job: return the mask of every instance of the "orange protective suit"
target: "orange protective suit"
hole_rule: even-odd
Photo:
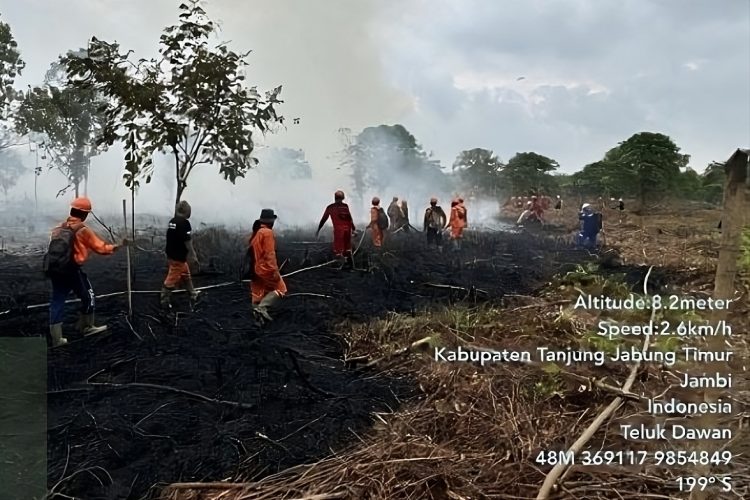
[[[372,231],[372,240],[375,247],[381,247],[383,242],[383,230],[378,226],[379,212],[379,207],[373,206],[370,210],[370,227]]]
[[[168,273],[163,284],[165,287],[174,288],[192,278],[191,277],[190,270],[187,262],[178,261],[176,260],[168,259]]]
[[[462,238],[463,231],[466,226],[466,209],[459,203],[452,204],[449,222],[451,239],[457,239]]]
[[[73,249],[73,257],[76,263],[80,266],[87,260],[90,251],[103,255],[109,255],[113,253],[115,249],[115,245],[109,244],[101,239],[89,228],[79,218],[70,216],[66,220],[67,225],[76,231]]]
[[[258,304],[269,292],[275,292],[282,298],[287,292],[287,287],[280,274],[275,251],[275,237],[272,230],[266,225],[262,223],[261,227],[250,241],[251,250],[254,252],[255,264],[254,272],[257,277],[251,280],[251,296],[253,304]]]

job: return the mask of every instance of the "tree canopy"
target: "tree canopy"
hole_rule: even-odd
[[[10,27],[7,23],[0,21],[0,111],[2,111],[4,118],[5,112],[12,101],[18,97],[19,92],[15,91],[13,87],[16,77],[20,76],[22,70],[25,66],[25,62],[21,59],[17,44],[12,34]]]
[[[35,133],[44,138],[39,145],[49,158],[49,167],[57,169],[65,175],[69,184],[58,193],[65,193],[69,187],[73,187],[75,194],[79,196],[79,186],[88,175],[89,159],[106,149],[106,145],[99,145],[105,123],[105,118],[101,110],[107,103],[94,89],[68,85],[65,76],[65,60],[70,56],[61,56],[59,61],[52,64],[47,76],[45,85],[31,89],[21,102],[15,117],[17,131],[22,134]]]
[[[437,160],[432,160],[415,138],[404,126],[398,124],[364,128],[345,149],[343,163],[351,172],[354,191],[362,198],[366,188],[374,188],[380,191],[407,183],[418,183],[427,180],[435,187],[443,187],[446,177]]]
[[[7,198],[10,189],[14,187],[17,183],[19,178],[26,170],[20,157],[16,152],[6,149],[0,149],[0,188],[3,192],[5,197]]]
[[[489,150],[481,148],[474,148],[474,149],[462,151],[457,157],[453,164],[453,172],[457,175],[459,184],[461,188],[469,190],[477,194],[491,195],[495,196],[502,183],[502,179],[501,170],[504,166],[494,153]]]
[[[674,190],[677,186],[677,181],[683,168],[687,167],[689,155],[680,154],[680,150],[669,136],[659,133],[639,132],[620,144],[611,160],[605,157],[605,161],[610,161],[629,172],[636,179],[637,193],[642,203],[660,198]]]
[[[306,160],[304,151],[300,149],[284,148],[270,148],[257,155],[259,160],[258,171],[264,176],[282,179],[312,179],[312,169],[308,161]]]
[[[508,192],[517,194],[532,192],[536,193],[541,192],[549,193],[554,191],[558,186],[552,173],[559,168],[558,162],[545,156],[532,152],[524,152],[515,154],[500,170],[504,186]]]
[[[153,172],[153,153],[164,152],[173,156],[176,182],[176,202],[180,200],[190,175],[197,166],[216,164],[223,177],[233,183],[259,162],[252,155],[254,148],[253,131],[265,132],[273,122],[283,123],[283,118],[277,115],[275,107],[279,102],[280,86],[262,96],[255,86],[247,87],[243,71],[248,53],[238,54],[222,43],[212,44],[217,27],[207,16],[199,1],[193,0],[179,6],[179,23],[165,28],[160,38],[159,58],[131,60],[131,51],[122,54],[118,44],[92,38],[85,56],[71,56],[66,60],[70,82],[79,88],[96,90],[110,101],[105,113],[106,123],[100,142],[110,145],[119,140],[124,145],[126,165],[125,181],[130,187],[142,177],[149,183]]]

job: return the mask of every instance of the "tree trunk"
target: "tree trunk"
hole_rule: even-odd
[[[75,197],[78,198],[79,196],[79,190],[80,182],[78,181],[77,180],[74,184]]]
[[[176,195],[175,203],[175,207],[181,200],[182,195],[186,187],[186,183],[185,183],[178,181]]]
[[[176,149],[174,149],[175,163],[176,192],[175,205],[173,216],[176,212],[176,207],[179,203],[184,190],[186,188],[186,184],[181,178],[181,171],[179,158],[179,154]]]
[[[735,295],[735,281],[737,273],[739,256],[741,251],[741,236],[746,220],[747,206],[746,181],[748,156],[738,150],[726,164],[727,178],[725,186],[722,220],[722,231],[713,298],[731,300]],[[726,362],[712,362],[695,367],[695,371],[710,374],[718,373],[724,377],[733,371]],[[705,350],[711,352],[725,352],[729,350],[726,343],[728,339],[722,335],[718,334],[707,337]],[[697,418],[697,428],[719,428],[724,427],[714,413],[706,413]],[[715,309],[709,313],[710,324],[718,329],[719,321],[725,321],[729,312],[724,309]],[[708,388],[703,391],[703,401],[711,403],[722,397],[723,389]],[[698,450],[711,453],[719,449],[721,441],[697,441]],[[700,491],[697,487],[691,494],[691,500],[703,500],[709,498],[710,490]],[[696,476],[711,476],[711,465],[696,467]],[[728,392],[733,392],[730,388]]]

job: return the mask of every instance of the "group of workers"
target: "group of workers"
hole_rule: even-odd
[[[552,199],[548,196],[542,196],[533,195],[524,197],[511,197],[504,206],[504,208],[512,207],[518,209],[522,208],[523,210],[516,223],[519,227],[526,222],[537,222],[543,225],[546,223],[545,216],[545,211],[549,210],[552,204]],[[562,199],[558,194],[554,208],[558,213],[562,208]]]
[[[86,336],[106,331],[107,326],[97,326],[94,321],[95,293],[82,267],[91,252],[109,256],[130,243],[126,238],[118,244],[108,244],[100,238],[84,223],[92,209],[91,201],[85,197],[77,197],[71,204],[68,219],[52,230],[44,267],[53,287],[50,305],[50,337],[53,348],[67,344],[67,340],[63,335],[64,305],[71,290],[81,301],[79,327],[80,333]],[[281,275],[276,255],[276,244],[273,229],[277,216],[272,209],[263,209],[259,217],[253,224],[247,254],[251,264],[250,296],[254,313],[262,319],[271,320],[268,310],[287,294],[287,287]],[[165,311],[171,310],[171,294],[179,286],[189,293],[191,304],[196,304],[200,294],[193,285],[189,264],[198,265],[197,255],[192,243],[191,206],[184,200],[178,203],[167,228],[165,251],[167,259],[167,273],[160,292],[160,303]],[[436,199],[432,198],[424,216],[424,228],[428,244],[434,244],[441,248],[443,231],[450,228],[450,238],[454,243],[454,248],[459,249],[464,230],[467,226],[467,211],[462,198],[453,199],[449,218]],[[344,268],[353,268],[352,238],[356,228],[343,192],[339,190],[334,193],[334,203],[328,205],[319,223],[316,238],[329,217],[333,224],[333,254],[344,261]],[[388,215],[380,206],[380,199],[374,196],[370,210],[369,228],[374,248],[381,248],[389,226],[393,233],[410,228],[407,203],[394,197]]]

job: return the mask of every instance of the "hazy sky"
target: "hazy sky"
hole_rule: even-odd
[[[604,152],[639,130],[668,133],[692,160],[690,165],[700,171],[712,160],[726,160],[736,147],[750,146],[750,1],[744,0],[435,0],[213,0],[205,3],[208,14],[222,24],[222,36],[237,51],[252,49],[247,79],[265,90],[282,83],[282,115],[302,120],[266,143],[304,149],[317,172],[335,170],[332,155],[341,145],[338,129],[346,126],[356,132],[369,125],[402,123],[448,168],[460,150],[478,147],[493,149],[506,162],[517,151],[535,151],[558,160],[564,171],[573,171],[601,158]],[[21,85],[39,83],[48,65],[60,52],[85,45],[91,35],[134,49],[139,58],[154,55],[161,28],[176,21],[178,0],[0,0],[0,14],[11,26],[27,65]],[[120,161],[116,152],[113,157],[96,161]],[[334,176],[324,185],[340,183]]]

